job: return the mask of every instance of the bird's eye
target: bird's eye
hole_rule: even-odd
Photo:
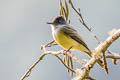
[[[60,20],[58,18],[57,22],[60,23]]]

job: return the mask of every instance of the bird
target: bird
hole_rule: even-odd
[[[52,35],[56,43],[62,47],[63,49],[68,50],[68,49],[73,50],[77,50],[81,52],[85,53],[89,56],[92,57],[92,52],[91,51],[86,44],[82,38],[77,31],[78,30],[76,30],[68,23],[67,22],[64,18],[63,16],[56,16],[58,17],[54,18],[52,22],[47,22],[47,24],[50,24],[52,31]],[[100,59],[99,61],[97,61],[100,66],[103,67],[103,66],[102,62],[103,63]]]

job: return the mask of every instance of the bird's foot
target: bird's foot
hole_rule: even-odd
[[[67,52],[71,53],[71,51],[67,50],[63,50],[63,54],[66,55]]]

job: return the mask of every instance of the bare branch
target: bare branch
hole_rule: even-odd
[[[120,54],[119,56],[115,56],[109,55],[105,57],[107,58],[116,59],[120,59]]]
[[[78,70],[79,75],[78,73],[75,78],[72,80],[81,80],[85,79],[85,78],[89,73],[93,66],[95,65],[96,61],[100,59],[100,55],[104,53],[111,44],[120,37],[120,29],[118,29],[114,34],[109,37],[102,43],[96,48],[95,49],[93,53],[93,55],[91,59],[90,58],[89,62],[86,63],[84,68]]]
[[[64,63],[64,65],[67,69],[71,71],[75,74],[76,73],[73,69],[69,68],[59,56],[55,55],[62,63],[63,65]]]
[[[35,69],[35,67],[43,58],[44,57],[49,54],[57,57],[64,65],[67,69],[71,71],[75,74],[77,73],[72,69],[68,67],[58,55],[61,54],[63,54],[64,51],[63,50],[61,51],[55,51],[57,52],[53,51],[47,51],[45,50],[45,46],[43,45],[42,47],[44,52],[34,64],[29,68],[26,72],[20,79],[21,80],[23,80],[29,76],[30,76],[30,74],[33,69],[34,67]],[[70,53],[68,52],[65,54],[71,57],[72,57],[73,60],[83,65],[83,63],[78,59]]]
[[[36,62],[28,69],[26,73],[22,76],[20,80],[23,80],[29,76],[30,76],[30,74],[33,68],[42,60],[45,55],[48,55],[46,54],[42,54]]]
[[[46,47],[50,47],[58,44],[53,44],[55,41],[54,40],[50,42],[45,45],[44,44],[45,49]],[[43,46],[42,44],[40,47],[40,50],[43,50]]]
[[[65,54],[69,56],[73,58],[72,59],[76,62],[77,62],[83,66],[84,66],[84,63],[77,58],[72,54],[68,52]]]
[[[80,24],[81,22],[83,26],[84,25],[87,29],[93,36],[96,40],[99,45],[100,43],[100,41],[98,37],[92,32],[91,28],[88,27],[84,20],[80,11],[80,7],[77,11],[73,4],[71,0],[69,0],[69,3],[75,12],[79,15],[80,19],[79,18]]]
[[[110,55],[106,56],[106,58],[116,59],[120,59],[120,55],[116,53],[109,51]]]
[[[109,71],[108,70],[106,58],[104,52],[103,55],[104,67],[107,74],[109,74]]]

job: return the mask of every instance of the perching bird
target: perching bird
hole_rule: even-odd
[[[70,47],[71,49],[70,50],[78,50],[82,52],[86,53],[91,57],[92,57],[91,52],[87,45],[86,44],[83,40],[82,38],[75,29],[71,27],[72,26],[68,24],[62,16],[59,16],[55,18],[52,22],[48,22],[47,24],[50,24],[52,29],[52,33],[53,37],[57,44],[58,44],[63,48],[66,50],[68,50]],[[102,67],[102,61],[99,60],[98,62]]]

